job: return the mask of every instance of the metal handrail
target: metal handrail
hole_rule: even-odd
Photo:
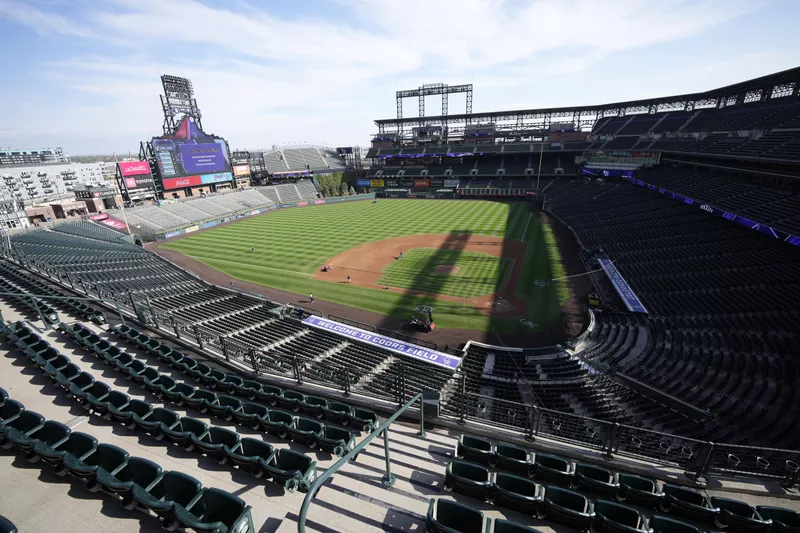
[[[376,429],[371,432],[365,439],[317,478],[312,484],[307,493],[300,510],[298,521],[298,533],[306,533],[305,523],[308,510],[312,501],[322,484],[353,457],[359,453],[377,436],[382,432],[384,436],[385,459],[386,463],[386,472],[382,480],[384,485],[392,486],[394,482],[394,477],[391,473],[391,461],[389,448],[388,429],[391,424],[410,407],[419,400],[420,404],[420,436],[425,438],[424,420],[423,393],[419,393],[397,411]]]

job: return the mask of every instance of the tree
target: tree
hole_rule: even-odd
[[[346,196],[349,194],[348,187],[346,183],[342,182],[340,185],[339,190],[341,196]]]

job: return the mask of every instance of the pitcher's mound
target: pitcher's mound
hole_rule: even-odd
[[[458,273],[462,270],[460,267],[453,265],[438,265],[434,267],[435,271],[442,274],[453,275]]]

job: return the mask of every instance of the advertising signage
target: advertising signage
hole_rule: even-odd
[[[231,181],[234,175],[230,172],[224,172],[220,173],[186,176],[178,178],[163,179],[163,188],[166,190],[176,189]]]
[[[235,176],[239,177],[240,176],[249,176],[250,174],[250,170],[249,165],[235,165],[237,166],[233,166],[233,171]]]
[[[122,162],[118,163],[121,175],[125,177],[144,175],[151,175],[151,170],[148,161],[136,161],[134,162]]]
[[[414,180],[413,181],[413,187],[417,187],[422,188],[431,186],[430,185],[430,180],[426,179],[416,179]]]
[[[204,133],[189,116],[184,116],[174,134],[153,138],[151,143],[159,169],[162,178],[172,178],[232,171],[228,155],[227,146],[224,139]]]
[[[127,177],[123,179],[128,190],[134,189],[152,187],[154,183],[152,176],[148,175],[146,176],[141,176]]]

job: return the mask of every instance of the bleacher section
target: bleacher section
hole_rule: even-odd
[[[254,209],[269,207],[278,203],[287,203],[318,198],[316,188],[311,180],[301,180],[297,183],[282,184],[275,186],[258,187],[214,194],[209,194],[204,198],[189,198],[172,201],[159,206],[153,205],[139,206],[126,209],[125,216],[135,232],[158,233],[188,226],[193,224],[226,217]],[[119,221],[125,220],[122,213],[112,209],[108,214]]]
[[[638,380],[710,412],[715,422],[689,434],[712,440],[731,440],[745,444],[797,445],[798,439],[790,429],[800,418],[800,405],[795,389],[783,377],[800,375],[800,365],[793,356],[800,348],[800,336],[794,323],[800,318],[800,250],[658,194],[626,183],[577,182],[564,180],[547,189],[547,208],[571,227],[584,246],[588,263],[600,251],[611,259],[650,312],[648,321],[649,339],[637,354],[622,353],[631,349],[631,341],[590,356],[594,359],[617,367]],[[732,196],[758,194],[753,188],[736,183],[712,181],[714,188]],[[619,325],[606,327],[597,339],[619,335]],[[707,187],[705,180],[693,183],[699,193]],[[655,176],[666,176],[660,169]]]

